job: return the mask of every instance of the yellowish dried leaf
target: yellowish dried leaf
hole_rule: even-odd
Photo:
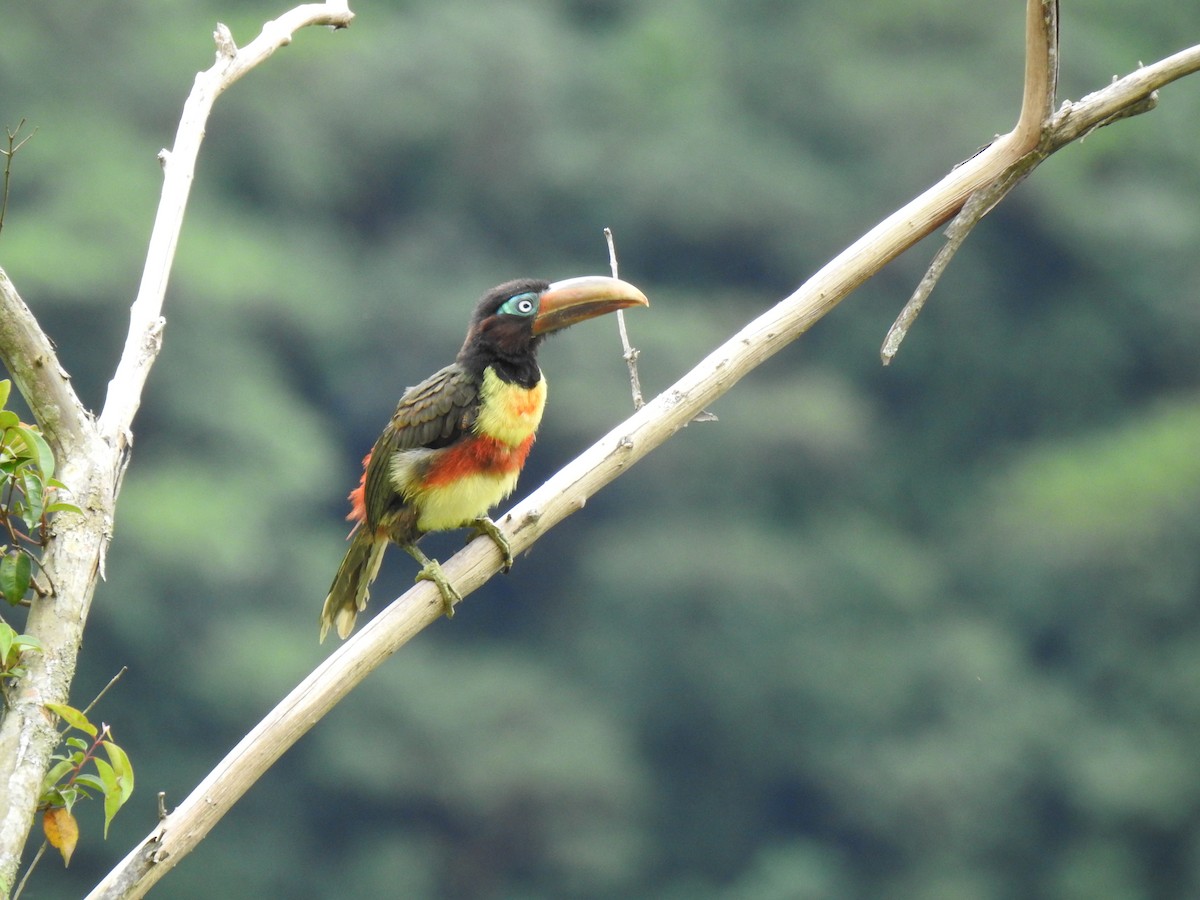
[[[70,811],[62,807],[47,809],[43,818],[44,832],[49,843],[59,850],[64,860],[64,867],[68,866],[77,842],[79,832],[77,822]]]

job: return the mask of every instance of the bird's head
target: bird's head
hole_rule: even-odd
[[[639,289],[622,280],[603,276],[584,276],[552,283],[542,280],[526,279],[507,282],[487,292],[476,305],[459,360],[482,368],[489,364],[497,363],[514,369],[514,374],[536,374],[536,350],[545,336],[587,319],[618,310],[635,306],[648,306],[648,300]]]

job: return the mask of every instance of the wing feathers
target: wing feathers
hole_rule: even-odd
[[[406,391],[372,451],[365,478],[365,508],[368,527],[375,529],[381,525],[389,508],[399,499],[391,485],[390,460],[396,451],[421,448],[434,449],[446,446],[470,430],[476,418],[479,399],[479,389],[476,380],[461,366],[455,363],[440,370],[419,384]]]

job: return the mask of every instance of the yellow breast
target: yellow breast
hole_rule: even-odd
[[[540,423],[545,405],[547,389],[544,375],[533,388],[525,388],[517,384],[508,383],[499,378],[489,366],[485,371],[480,389],[480,408],[474,427],[476,433],[490,437],[514,447],[522,444],[535,433]]]

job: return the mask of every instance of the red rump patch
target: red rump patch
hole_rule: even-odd
[[[452,446],[436,456],[422,483],[424,489],[448,485],[463,478],[476,475],[506,475],[520,471],[535,440],[532,435],[515,447],[485,435],[475,435]]]
[[[367,468],[372,455],[369,451],[362,461],[363,473],[357,487],[351,491],[348,497],[351,504],[351,512],[346,516],[347,520],[359,523],[365,522],[366,518],[365,501],[365,485]]]

